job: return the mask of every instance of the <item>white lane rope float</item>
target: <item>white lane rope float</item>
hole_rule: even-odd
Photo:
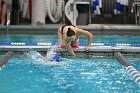
[[[140,73],[132,66],[128,64],[126,60],[122,55],[120,52],[116,52],[114,55],[115,57],[119,62],[121,64],[126,67],[127,72],[133,77],[134,81],[138,84],[140,84]]]
[[[136,83],[140,84],[140,73],[132,66],[128,66],[126,69],[129,74],[130,72],[131,77],[132,76]]]

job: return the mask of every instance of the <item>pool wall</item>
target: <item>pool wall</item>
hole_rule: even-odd
[[[77,56],[80,57],[92,57],[96,56],[97,58],[97,56],[102,57],[100,56],[104,57],[103,56],[111,57],[111,58],[113,57],[115,52],[120,52],[124,55],[129,56],[135,56],[140,57],[140,47],[123,46],[112,46],[114,47],[108,46],[98,46],[90,47],[92,48],[88,51],[85,51],[85,47],[83,46],[78,47],[80,48],[74,48],[74,50]],[[1,54],[2,54],[9,51],[13,51],[18,54],[19,53],[24,53],[30,51],[37,51],[41,53],[42,54],[46,54],[48,49],[51,47],[49,46],[23,46],[17,45],[19,46],[0,46],[0,48]],[[58,54],[60,54],[62,56],[69,56],[68,52],[65,51],[67,51],[66,49],[58,48],[57,49]]]

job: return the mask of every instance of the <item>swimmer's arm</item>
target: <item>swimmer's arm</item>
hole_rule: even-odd
[[[68,52],[71,54],[69,55],[76,56],[71,46],[71,44],[72,43],[68,42],[62,40],[62,35],[59,31],[61,30],[58,30],[58,36],[60,44],[61,45],[65,46],[68,50]]]
[[[2,10],[1,21],[1,25],[4,25],[6,20],[5,20],[7,11],[7,7],[6,4],[4,4]]]
[[[88,31],[82,29],[76,28],[76,29],[80,34],[88,37],[88,45],[86,45],[90,47],[92,42],[92,37],[93,35]]]
[[[69,53],[71,54],[69,55],[76,57],[76,56],[72,47],[70,42],[69,41],[66,45],[66,49],[67,48]]]

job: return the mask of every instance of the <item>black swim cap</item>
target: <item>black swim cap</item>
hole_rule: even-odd
[[[67,35],[67,37],[71,37],[71,36],[75,35],[75,33],[72,29],[68,28]]]

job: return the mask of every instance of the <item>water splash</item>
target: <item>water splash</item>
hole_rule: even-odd
[[[62,60],[60,56],[58,54],[57,56],[56,50],[56,46],[53,46],[49,48],[45,57],[38,52],[36,51],[30,51],[27,53],[26,53],[28,57],[29,57],[33,60],[37,62],[61,62]]]
[[[35,51],[28,51],[30,52],[26,53],[27,56],[33,60],[37,62],[44,62],[45,58],[45,57],[40,54],[39,52]]]
[[[49,48],[46,56],[46,58],[49,60],[47,61],[56,62],[61,62],[62,60],[62,58],[58,55],[56,51],[57,47],[58,46],[52,46],[51,48],[50,46],[50,50]]]
[[[47,61],[52,61],[53,57],[57,54],[56,51],[56,46],[53,46],[49,48],[47,52],[47,55],[44,57],[49,60]]]

